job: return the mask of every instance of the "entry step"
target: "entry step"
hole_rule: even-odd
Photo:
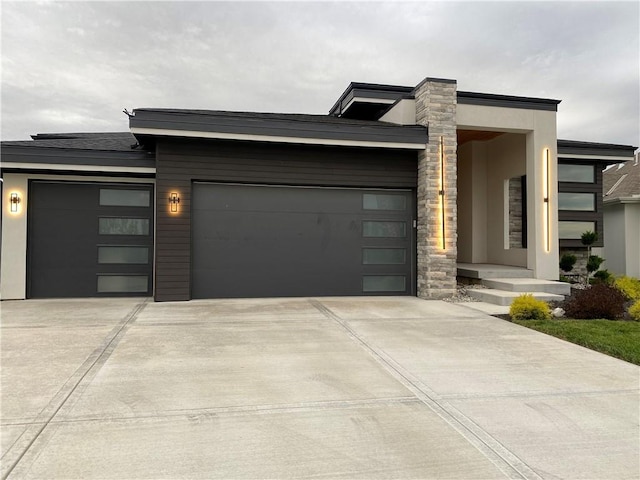
[[[524,293],[530,293],[537,299],[549,302],[550,301],[563,301],[565,296],[557,294],[544,292],[531,291],[527,292],[522,292],[508,291],[490,288],[485,289],[468,289],[466,294],[483,302],[490,303],[497,305],[510,306],[513,300]]]
[[[533,278],[533,271],[520,267],[489,264],[477,264],[457,263],[457,275],[460,277],[479,279],[494,278]]]
[[[482,280],[482,284],[492,289],[523,293],[528,292],[542,292],[560,295],[569,295],[571,292],[571,287],[569,283],[541,279],[521,278],[488,278]]]

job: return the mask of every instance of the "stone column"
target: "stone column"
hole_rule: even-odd
[[[428,146],[418,155],[417,220],[417,292],[419,297],[431,299],[443,298],[454,294],[456,289],[457,235],[457,185],[456,80],[426,78],[414,90],[416,105],[416,119],[417,123],[428,127]],[[440,193],[441,172],[440,151],[440,141],[442,136],[444,147],[444,212],[445,220],[443,249],[442,215]]]

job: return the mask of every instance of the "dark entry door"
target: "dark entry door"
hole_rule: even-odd
[[[149,185],[129,184],[104,184],[31,181],[29,196],[28,247],[28,276],[27,295],[31,298],[58,297],[130,296],[149,296],[152,291],[153,233],[153,187]]]
[[[413,193],[406,190],[389,190],[238,185],[195,183],[193,187],[192,234],[192,298],[203,298],[353,295],[410,295],[415,293],[414,273]]]

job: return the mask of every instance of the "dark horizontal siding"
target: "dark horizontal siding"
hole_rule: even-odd
[[[159,301],[187,300],[191,298],[191,189],[193,181],[200,181],[309,186],[400,188],[415,188],[417,184],[417,153],[412,151],[283,145],[221,141],[199,142],[165,139],[157,142],[157,158],[156,189],[157,193],[155,298]],[[172,191],[180,194],[179,215],[169,214],[168,197]]]

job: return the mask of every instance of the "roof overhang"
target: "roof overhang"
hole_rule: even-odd
[[[334,146],[420,150],[424,149],[428,139],[426,126],[401,126],[383,122],[368,121],[356,121],[321,115],[302,115],[184,110],[166,109],[136,109],[130,119],[130,130],[140,142],[146,144],[160,137],[196,138],[205,139]]]
[[[616,164],[634,159],[634,153],[637,147],[629,145],[587,142],[558,139],[557,144],[558,158],[573,161],[577,163],[586,162],[591,162],[605,164]]]
[[[345,118],[373,120],[377,120],[393,105],[399,100],[403,98],[413,98],[413,87],[390,85],[360,83],[352,82],[342,94],[329,112],[330,115]]]

